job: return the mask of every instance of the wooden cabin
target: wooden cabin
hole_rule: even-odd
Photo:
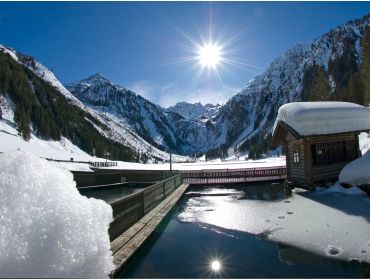
[[[360,132],[370,131],[370,109],[356,104],[345,102],[297,102],[286,104],[280,107],[273,131],[273,138],[272,143],[275,147],[281,145],[284,147],[286,155],[287,177],[289,181],[298,186],[310,189],[314,188],[315,184],[336,180],[340,172],[345,165],[350,162],[361,156],[359,145],[358,136]]]

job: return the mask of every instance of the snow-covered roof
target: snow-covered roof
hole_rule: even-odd
[[[365,131],[370,130],[370,108],[365,107],[360,105],[347,102],[334,102],[328,101],[326,102],[301,102],[287,103],[279,108],[278,115],[273,130],[274,136],[280,123],[283,122],[301,136],[334,134],[355,131]]]

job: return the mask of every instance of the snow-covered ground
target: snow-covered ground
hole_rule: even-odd
[[[69,160],[72,158],[76,161],[93,161],[104,160],[92,157],[74,145],[67,139],[62,137],[61,141],[46,141],[38,138],[32,133],[29,141],[25,141],[22,137],[20,137],[14,123],[14,110],[12,102],[6,99],[2,96],[0,96],[0,102],[2,105],[2,118],[0,121],[0,153],[18,150],[32,153],[40,157],[58,160]],[[89,171],[88,164],[70,163],[61,163],[53,162],[54,165],[64,167],[70,170],[79,170]]]
[[[215,169],[232,169],[251,168],[266,167],[281,166],[285,166],[285,157],[283,156],[281,157],[270,158],[259,160],[237,161],[232,161],[224,162],[220,160],[217,160],[209,162],[182,163],[172,163],[172,170],[192,170]],[[170,170],[170,163],[156,164],[146,164],[123,162],[118,162],[118,166],[114,169],[119,169],[140,170],[144,169],[149,170]]]
[[[0,278],[107,278],[110,271],[114,268],[108,232],[109,225],[113,219],[111,207],[103,201],[83,196],[78,192],[72,174],[64,169],[53,166],[50,162],[32,154],[20,151],[0,153],[0,274]]]

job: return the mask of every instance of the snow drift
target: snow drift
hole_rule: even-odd
[[[347,164],[342,170],[339,175],[339,182],[341,183],[348,184],[353,186],[370,185],[370,151],[367,151],[363,156]]]
[[[0,278],[100,278],[107,277],[110,271],[114,268],[110,247],[108,228],[112,218],[112,210],[110,206],[102,201],[81,196],[75,186],[72,175],[69,171],[56,167],[48,162],[30,153],[16,151],[0,154]]]

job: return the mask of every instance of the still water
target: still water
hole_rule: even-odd
[[[145,243],[121,275],[122,278],[370,278],[370,265],[358,258],[347,259],[345,244],[337,245],[346,239],[330,239],[330,225],[336,230],[335,222],[329,223],[324,215],[333,215],[331,211],[343,211],[331,205],[329,207],[322,202],[329,197],[306,197],[307,193],[297,194],[285,192],[283,186],[279,184],[271,185],[253,185],[229,188],[221,188],[189,189],[180,202],[157,228],[154,233]],[[308,218],[307,210],[294,206],[294,202],[312,209],[311,203],[318,208],[319,213],[323,213],[317,223],[309,224],[296,222]],[[367,221],[360,217],[359,230],[367,237]],[[370,243],[363,243],[359,254],[366,255],[370,250]],[[369,207],[369,201],[365,198],[355,198],[361,207]],[[352,212],[349,218],[348,223],[359,222]],[[342,199],[348,202],[348,197],[333,195],[338,201]],[[346,219],[341,218],[341,224],[344,232]],[[354,235],[357,230],[347,232],[346,236]],[[315,248],[313,243],[317,243],[318,251],[309,249]],[[328,253],[327,246],[333,246],[333,250]],[[355,248],[352,243],[348,246]]]
[[[101,199],[108,203],[111,203],[120,199],[126,196],[142,190],[146,187],[150,185],[150,183],[146,184],[127,184],[116,186],[105,187],[83,188],[78,189],[81,195],[94,198]]]

